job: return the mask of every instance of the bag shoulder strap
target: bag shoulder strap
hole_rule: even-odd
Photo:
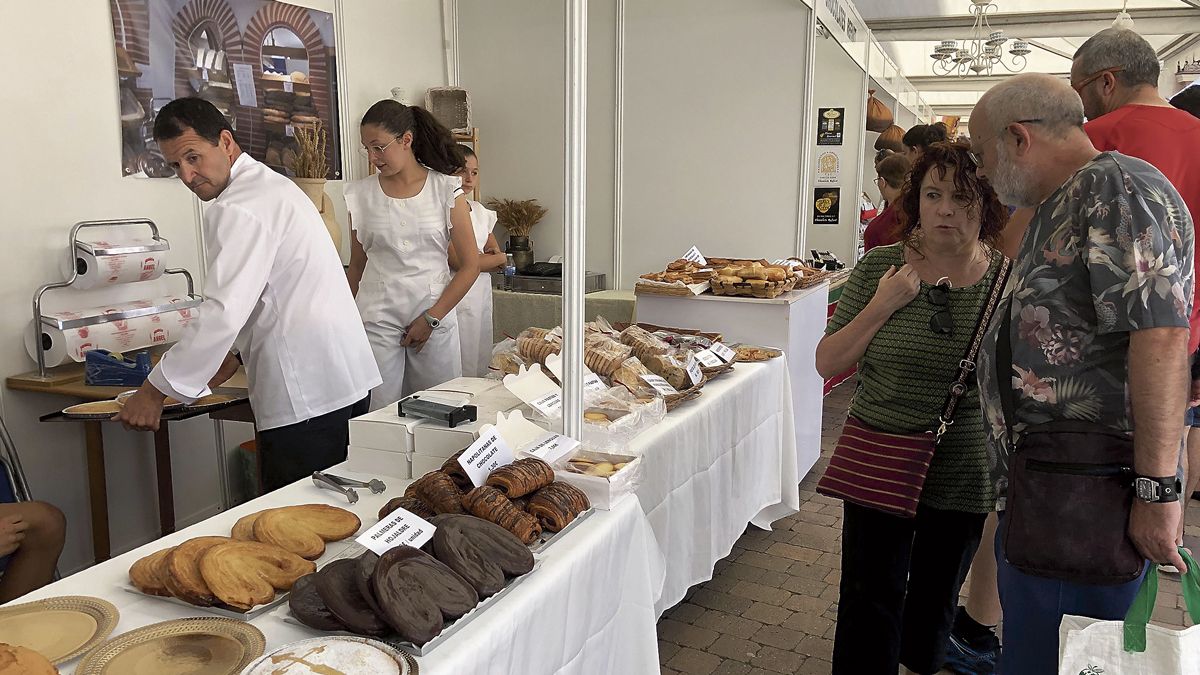
[[[950,386],[943,410],[938,420],[938,427],[935,433],[936,439],[940,439],[951,425],[960,399],[967,391],[969,378],[976,368],[976,360],[988,327],[999,304],[1012,268],[1012,260],[1003,256],[1000,265],[995,275],[987,298],[983,304],[973,335],[968,343],[965,355],[960,362],[957,376]]]

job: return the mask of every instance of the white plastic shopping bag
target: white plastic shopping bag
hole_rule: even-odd
[[[1158,587],[1158,567],[1152,565],[1124,621],[1105,621],[1070,615],[1064,617],[1060,627],[1059,652],[1059,675],[1200,675],[1200,625],[1182,630],[1175,630],[1147,624],[1153,611]],[[1194,623],[1200,623],[1200,566],[1181,548],[1181,553],[1190,570],[1182,580],[1184,597]]]

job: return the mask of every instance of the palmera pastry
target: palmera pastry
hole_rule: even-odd
[[[384,614],[383,618],[401,638],[420,646],[440,634],[446,621],[460,617],[478,604],[478,596],[471,586],[448,567],[423,551],[407,546],[397,546],[381,556],[372,575],[371,585],[378,603]]]
[[[362,595],[357,584],[358,564],[357,559],[342,559],[330,563],[315,575],[315,585],[320,598],[333,615],[351,631],[359,634],[376,636],[385,634],[388,627]]]
[[[485,481],[485,485],[495,488],[505,496],[511,498],[521,497],[530,494],[554,481],[554,471],[547,463],[540,459],[532,457],[527,457],[498,468],[491,473]]]
[[[254,525],[260,515],[266,512],[266,510],[245,515],[236,522],[231,531],[231,537],[236,540],[243,541],[256,541],[254,534]]]
[[[323,631],[337,631],[346,630],[347,626],[336,617],[320,597],[315,584],[317,573],[313,573],[299,578],[292,586],[288,601],[293,616],[303,624],[312,628]]]
[[[530,545],[537,541],[541,533],[541,528],[536,518],[518,509],[500,492],[492,487],[484,486],[472,490],[463,497],[463,505],[472,515],[494,523],[514,534],[523,544]]]
[[[437,528],[430,543],[435,556],[471,584],[483,599],[498,592],[504,587],[507,577],[520,576],[532,570],[534,559],[528,548],[510,532],[488,521],[466,515],[445,515],[436,517],[432,522]]]
[[[174,597],[199,606],[209,606],[215,603],[215,597],[205,582],[199,569],[199,562],[207,551],[218,545],[232,541],[226,537],[207,536],[190,539],[177,547],[166,558],[167,575],[165,581],[166,588]]]
[[[205,582],[217,598],[226,605],[242,611],[272,601],[276,590],[289,590],[298,578],[315,571],[315,564],[279,547],[259,542],[231,541],[211,548],[200,560],[200,570]]]
[[[344,509],[322,504],[309,504],[268,510],[261,513],[254,523],[254,534],[255,540],[277,546],[309,560],[318,558],[325,552],[325,542],[342,540],[351,536],[360,528],[361,522],[355,514]]]
[[[175,547],[171,547],[154,552],[136,561],[129,569],[130,582],[140,591],[145,594],[167,597],[172,595],[166,585],[166,560]]]
[[[34,650],[21,646],[0,643],[0,675],[57,675],[59,672],[47,658]]]
[[[565,482],[557,481],[541,489],[529,499],[528,512],[536,517],[544,530],[551,532],[559,532],[569,524],[581,513],[591,507],[587,496],[575,486]]]
[[[405,491],[404,496],[417,497],[433,507],[437,513],[463,513],[462,492],[451,478],[445,473],[441,471],[433,471],[426,474],[409,485]]]

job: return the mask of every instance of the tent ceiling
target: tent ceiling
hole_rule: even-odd
[[[968,12],[972,0],[856,0],[856,6],[887,53],[939,114],[959,114],[970,107],[985,90],[1009,73],[998,66],[993,77],[956,78],[935,75],[929,55],[941,39],[962,39],[969,36],[973,18]],[[988,16],[991,27],[1005,30],[1006,37],[1030,40],[1034,49],[1023,72],[1042,72],[1066,75],[1070,68],[1070,55],[1092,34],[1110,25],[1123,4],[1121,0],[1016,0],[995,0],[999,11]],[[1135,27],[1172,67],[1174,61],[1192,59],[1200,50],[1200,0],[1129,0],[1129,11],[1135,21]]]

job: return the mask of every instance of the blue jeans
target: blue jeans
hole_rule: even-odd
[[[1064,615],[1078,615],[1104,620],[1123,620],[1139,588],[1142,578],[1117,586],[1099,586],[1070,583],[1026,574],[1009,564],[1004,553],[1002,536],[1005,514],[1001,511],[995,546],[998,569],[998,584],[1003,614],[1003,648],[997,672],[1003,675],[1055,675],[1058,671],[1059,626]]]

